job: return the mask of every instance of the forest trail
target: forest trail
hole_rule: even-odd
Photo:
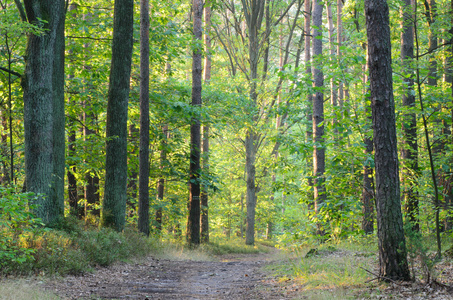
[[[46,289],[51,290],[64,299],[192,299],[291,299],[292,297],[283,292],[274,278],[263,271],[261,268],[275,259],[275,250],[270,253],[227,255],[219,256],[217,261],[199,261],[158,259],[150,257],[138,263],[122,263],[106,268],[99,268],[93,273],[80,276],[70,276],[50,281],[45,284]]]

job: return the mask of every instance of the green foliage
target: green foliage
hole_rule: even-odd
[[[42,224],[39,219],[35,218],[31,212],[33,206],[29,207],[29,202],[32,202],[37,196],[32,193],[18,193],[16,187],[0,187],[0,268],[4,268],[9,264],[19,264],[28,262],[33,260],[33,255],[37,249],[31,249],[27,247],[26,241],[32,234],[35,227]]]
[[[119,233],[111,229],[105,228],[99,229],[91,227],[85,228],[78,222],[72,219],[67,219],[54,224],[54,228],[36,228],[29,231],[27,236],[22,237],[21,251],[28,254],[28,259],[13,259],[7,258],[2,266],[1,273],[6,274],[10,273],[17,274],[39,273],[43,275],[58,274],[78,274],[89,271],[96,266],[106,266],[118,261],[123,261],[135,257],[144,256],[160,247],[158,242],[145,237],[134,230],[126,229],[124,233]]]

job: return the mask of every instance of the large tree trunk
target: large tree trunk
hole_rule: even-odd
[[[107,114],[106,135],[107,139],[106,146],[106,169],[104,199],[103,203],[101,221],[103,226],[111,227],[118,231],[123,231],[125,224],[125,213],[127,193],[127,118],[132,54],[133,46],[133,12],[134,4],[132,0],[115,0],[114,7],[114,21],[112,51],[112,57],[108,96]]]
[[[140,3],[140,139],[139,162],[139,209],[138,213],[139,217],[138,222],[138,230],[148,236],[150,232],[149,209],[149,25],[149,0],[141,0]]]
[[[393,280],[410,280],[410,275],[408,267],[401,209],[400,194],[395,116],[395,107],[393,95],[389,17],[389,12],[386,0],[365,0],[365,8],[367,29],[370,85],[370,93],[373,121],[376,175],[376,203],[378,234],[379,256],[380,275]]]
[[[313,12],[313,24],[314,28],[313,41],[313,56],[318,61],[314,63],[314,78],[315,88],[317,88],[313,102],[313,134],[314,143],[313,162],[314,184],[314,195],[315,213],[318,214],[320,209],[320,205],[325,201],[326,197],[324,171],[325,173],[325,157],[324,134],[324,96],[321,90],[324,84],[323,81],[324,81],[320,58],[322,54],[322,16],[323,6],[321,0],[315,0]],[[322,234],[321,224],[318,222],[318,232]]]
[[[190,187],[189,214],[187,228],[187,240],[190,245],[198,245],[200,241],[200,169],[201,139],[200,120],[194,116],[191,123],[190,172]],[[202,103],[201,93],[202,91],[202,53],[201,49],[194,49],[193,54],[192,77],[192,107],[200,107]],[[194,40],[201,43],[202,37],[202,28],[203,2],[200,0],[193,0],[193,26]]]
[[[406,168],[403,169],[405,181],[407,179],[407,187],[404,192],[405,204],[405,208],[408,221],[412,223],[412,230],[419,231],[418,210],[418,197],[417,190],[418,166],[418,154],[417,133],[415,105],[414,81],[412,64],[414,56],[414,30],[413,26],[414,18],[414,0],[405,0],[403,7],[403,18],[401,42],[401,59],[403,63],[404,72],[404,76],[403,80],[405,91],[402,98],[403,104],[408,112],[404,114],[403,127],[404,142],[407,146],[403,147],[402,154],[402,158]]]
[[[24,94],[25,161],[26,183],[27,191],[43,194],[33,203],[38,205],[34,210],[35,214],[42,219],[44,223],[51,223],[63,216],[64,208],[64,161],[65,145],[64,122],[64,45],[65,2],[63,0],[53,1],[25,1],[25,5],[28,21],[44,29],[44,33],[39,35],[29,34],[28,41],[26,59],[25,77],[23,82]]]

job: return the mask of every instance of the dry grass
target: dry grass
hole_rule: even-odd
[[[8,280],[2,280],[0,283],[0,299],[3,300],[55,300],[62,299],[54,294],[54,293],[47,291],[40,287],[38,282],[33,282],[26,280],[13,280],[15,281]]]

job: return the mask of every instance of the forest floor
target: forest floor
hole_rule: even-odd
[[[46,289],[55,293],[64,299],[187,299],[292,299],[294,295],[279,284],[277,279],[262,270],[265,265],[275,260],[277,250],[268,253],[223,255],[219,257],[214,261],[203,260],[199,261],[189,260],[160,259],[149,257],[139,262],[133,263],[121,263],[105,268],[98,268],[94,273],[90,273],[80,276],[72,276],[46,281],[43,285]]]
[[[330,265],[343,265],[346,258],[356,262],[355,268],[359,268],[362,259],[366,259],[373,272],[377,272],[376,256],[362,257],[353,251],[340,250],[319,252],[310,263],[310,273],[319,275],[322,281],[314,286],[300,279],[275,275],[274,268],[284,267],[284,273],[289,273],[291,263],[296,264],[300,259],[299,255],[291,256],[276,249],[271,248],[268,253],[230,254],[213,257],[203,256],[197,257],[195,251],[188,257],[171,255],[169,259],[150,257],[135,262],[119,263],[105,268],[99,267],[91,273],[75,276],[27,279],[27,284],[33,289],[40,289],[58,297],[52,298],[48,295],[30,298],[20,297],[22,299],[164,299],[243,299],[247,300],[308,299],[434,299],[453,299],[453,290],[445,286],[453,286],[453,264],[450,259],[436,265],[437,281],[427,284],[420,281],[387,283],[379,282],[371,275],[358,281],[344,284],[331,284],[325,271],[314,264],[315,260],[323,261]],[[4,295],[0,299],[20,299],[16,297],[9,297]],[[336,276],[348,276],[338,274]]]

